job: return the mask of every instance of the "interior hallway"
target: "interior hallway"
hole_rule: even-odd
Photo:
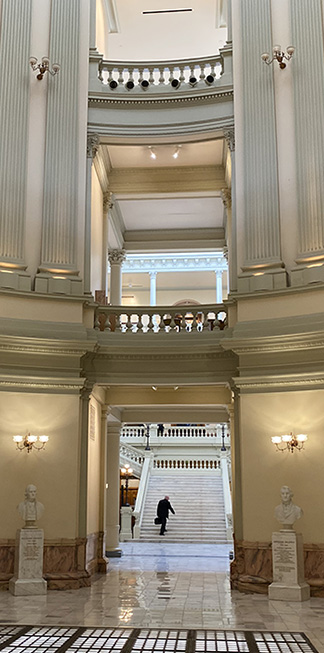
[[[0,592],[0,624],[25,624],[40,625],[144,628],[209,629],[304,632],[319,652],[324,653],[324,599],[313,598],[303,603],[269,602],[266,595],[246,595],[230,590],[229,577],[229,546],[186,544],[186,546],[164,542],[159,544],[121,543],[124,554],[121,558],[110,559],[108,576],[97,575],[91,587],[73,591],[49,591],[46,596],[15,597],[7,592]]]

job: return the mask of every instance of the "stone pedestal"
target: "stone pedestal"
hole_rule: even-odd
[[[132,519],[133,509],[129,506],[123,506],[120,511],[121,513],[121,526],[119,539],[123,542],[124,541],[128,541],[132,540]]]
[[[15,565],[14,575],[9,582],[9,589],[12,594],[17,596],[46,594],[47,590],[47,583],[43,577],[43,560],[44,538],[44,530],[35,528],[24,528],[18,530],[16,536]]]
[[[283,530],[273,533],[272,538],[273,581],[273,583],[269,585],[269,600],[298,601],[303,601],[310,598],[310,588],[304,579],[303,540],[302,535],[293,530]]]

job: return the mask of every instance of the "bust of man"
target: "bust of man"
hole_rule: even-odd
[[[293,493],[291,489],[287,486],[282,486],[280,491],[281,497],[281,503],[275,509],[275,518],[282,524],[284,529],[291,529],[295,521],[303,516],[303,510],[292,502]]]
[[[36,528],[36,521],[43,516],[44,509],[44,505],[36,500],[36,496],[37,488],[31,484],[26,487],[25,494],[25,500],[18,505],[18,510],[21,517],[25,520],[25,524],[24,528]]]

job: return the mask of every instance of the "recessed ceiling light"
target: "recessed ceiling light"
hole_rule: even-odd
[[[155,160],[157,157],[155,152],[152,146],[148,146],[148,148],[150,152],[150,157]]]
[[[179,155],[181,147],[180,145],[178,147],[177,145],[175,151],[172,155],[174,159],[177,159]]]

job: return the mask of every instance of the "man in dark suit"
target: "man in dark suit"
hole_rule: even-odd
[[[176,513],[175,512],[171,505],[169,500],[169,496],[165,496],[164,499],[160,500],[157,507],[157,517],[159,518],[161,525],[160,531],[160,535],[164,535],[166,530],[166,522],[169,515],[169,511],[170,511],[174,514]]]

